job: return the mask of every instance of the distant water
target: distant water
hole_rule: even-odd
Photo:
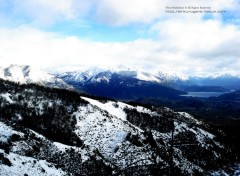
[[[226,93],[228,92],[187,92],[189,93],[185,95],[181,95],[181,96],[190,97],[202,97],[206,98],[211,97],[216,97]]]

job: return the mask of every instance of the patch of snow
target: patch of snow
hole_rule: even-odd
[[[231,176],[228,174],[223,170],[219,170],[219,171],[212,172],[211,175],[212,176]],[[232,175],[235,176],[240,176],[238,175]]]
[[[8,126],[1,122],[0,123],[0,141],[4,143],[6,143],[8,141],[9,137],[10,137],[14,134],[20,134],[20,135],[22,134],[18,132],[13,130],[12,128]]]
[[[23,66],[11,65],[11,66],[5,69],[4,70],[4,75],[6,79],[10,81],[22,83],[26,83],[26,80],[23,73]]]
[[[197,124],[201,124],[203,123],[199,121],[192,116],[188,113],[184,112],[179,112],[177,113],[192,121],[196,123]]]
[[[73,87],[67,84],[62,80],[47,72],[37,68],[28,66],[26,65],[11,65],[8,67],[4,68],[0,68],[0,78],[10,81],[20,83],[20,84],[35,83],[41,85],[43,85],[53,87],[58,87],[63,88],[72,89]]]
[[[149,109],[145,108],[141,106],[134,107],[125,103],[119,102],[108,101],[105,103],[103,103],[99,101],[89,98],[85,97],[80,97],[83,99],[87,101],[91,104],[98,107],[99,108],[103,110],[105,110],[110,114],[119,118],[123,120],[126,120],[126,116],[127,116],[125,112],[124,113],[124,108],[135,109],[139,112],[144,113],[151,114],[149,115],[156,113],[154,112],[153,112]]]
[[[68,145],[57,142],[53,142],[53,143],[58,149],[62,151],[66,151],[66,149],[74,148],[73,147]],[[76,147],[75,146],[75,148],[76,148]]]
[[[109,156],[113,151],[117,145],[117,144],[122,142],[125,138],[130,128],[124,128],[125,126],[123,123],[123,121],[117,118],[112,117],[108,114],[106,114],[97,108],[93,106],[88,105],[87,107],[79,107],[79,111],[75,113],[77,119],[76,132],[84,142],[84,144],[85,144],[94,148],[97,148],[102,151],[102,153],[106,155],[104,156]]]
[[[4,99],[5,97],[5,100],[11,104],[15,103],[11,98],[11,94],[7,93],[2,93],[4,94],[0,94],[0,97],[1,95]]]
[[[109,82],[109,79],[105,76],[99,78],[98,79],[97,77],[96,82],[100,82],[104,81],[105,82]]]
[[[45,160],[38,160],[30,157],[22,156],[17,154],[11,153],[10,153],[4,157],[8,158],[12,165],[10,166],[2,164],[1,163],[0,170],[1,175],[10,176],[22,176],[25,174],[32,176],[32,175],[39,176],[50,176],[48,175],[55,176],[59,176],[66,175],[66,173],[60,169],[57,169],[54,165],[49,163]],[[0,149],[0,153],[4,153],[3,150]]]
[[[142,113],[151,114],[149,115],[156,113],[151,111],[151,110],[141,106],[137,106],[136,109],[137,111]],[[134,107],[133,106],[133,108],[134,108]]]
[[[106,103],[102,103],[99,101],[85,97],[80,97],[83,99],[89,102],[89,103],[98,107],[101,109],[105,110],[110,114],[119,118],[123,120],[126,120],[126,113],[124,112],[122,107],[125,105],[122,103],[118,103],[116,104],[115,102],[109,101]],[[120,108],[119,106],[120,104]]]
[[[137,72],[136,78],[140,80],[147,81],[155,82],[160,83],[161,82],[158,78],[154,76],[149,74],[145,74],[141,72]]]
[[[29,81],[37,83],[47,82],[51,82],[56,78],[52,75],[51,75],[48,73],[38,69],[34,68],[31,67],[29,70],[30,74],[25,77],[28,79],[29,79]]]
[[[38,138],[45,139],[45,136],[42,135],[38,133],[33,130],[29,129],[31,132],[35,134]]]
[[[178,122],[174,122],[175,129],[174,134],[175,135],[176,135],[181,132],[188,131],[190,131],[194,133],[197,140],[201,145],[203,147],[208,148],[209,146],[209,144],[206,144],[206,139],[210,139],[218,146],[222,148],[225,146],[220,145],[218,142],[214,141],[214,137],[215,137],[214,135],[202,129],[197,127],[195,128],[191,128],[186,124],[188,123]]]

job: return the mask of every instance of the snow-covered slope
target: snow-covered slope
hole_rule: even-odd
[[[4,154],[4,151],[0,149],[0,156],[2,160],[4,158],[5,163],[3,163],[0,167],[0,171],[1,175],[10,176],[19,176],[26,175],[47,176],[51,175],[52,176],[59,176],[66,175],[66,172],[62,171],[61,169],[57,169],[53,164],[49,163],[45,160],[37,160],[31,157],[28,157],[20,155],[14,153]]]
[[[137,72],[136,75],[136,77],[134,78],[136,78],[143,81],[148,81],[160,83],[162,81],[160,79],[153,75],[146,73],[141,72]]]
[[[34,159],[34,158],[21,155],[16,152],[7,152],[6,154],[6,147],[5,150],[1,149],[0,150],[0,175],[9,176],[21,176],[25,174],[26,175],[37,175],[46,176],[50,175],[55,176],[61,176],[66,174],[65,172],[60,169],[57,169],[53,164],[49,163],[45,160]],[[13,136],[22,138],[24,137],[24,133],[18,132],[14,130],[10,127],[4,123],[0,122],[0,140],[1,148],[9,143],[9,141],[13,139]]]
[[[67,84],[62,80],[58,78],[57,78],[53,75],[39,69],[25,65],[20,66],[18,65],[11,65],[11,66],[4,68],[0,68],[0,78],[6,80],[22,84],[34,83],[35,84],[52,87],[65,88],[71,88],[71,86]]]
[[[169,167],[175,175],[208,175],[212,170],[216,170],[227,162],[229,162],[230,151],[228,147],[218,141],[216,137],[208,131],[208,127],[203,123],[195,119],[187,113],[178,113],[168,108],[151,106],[147,107],[132,105],[117,101],[88,97],[66,90],[37,88],[37,86],[19,86],[13,83],[0,80],[0,86],[1,90],[0,97],[0,172],[6,175],[8,174],[19,175],[25,172],[30,175],[34,172],[38,175],[65,175],[65,173],[72,175],[136,175],[140,173],[147,175],[169,175]],[[220,163],[218,166],[214,163]]]
[[[135,163],[136,165],[140,165],[143,163],[136,161],[140,160],[144,160],[145,163],[152,164],[154,163],[154,159],[150,157],[154,152],[144,147],[140,147],[144,140],[146,140],[145,131],[136,124],[134,125],[128,121],[127,115],[126,111],[134,111],[146,116],[146,122],[148,117],[163,116],[158,112],[139,106],[134,107],[120,102],[114,102],[110,101],[103,103],[99,101],[84,97],[81,98],[91,103],[86,107],[79,107],[76,117],[78,119],[76,132],[80,137],[81,135],[83,140],[88,145],[98,149],[106,158],[114,160],[115,164],[122,168],[131,165],[131,163]],[[220,148],[224,147],[214,140],[214,135],[200,128],[190,128],[189,125],[196,125],[201,123],[186,113],[175,113],[176,117],[174,124],[175,128],[174,135],[176,137],[189,133],[194,136],[194,141],[185,145],[190,145],[193,143],[198,143],[202,149],[207,149],[210,147],[216,146]],[[183,153],[179,147],[174,147],[174,163],[182,165],[183,169],[190,173],[194,173],[189,168],[195,169],[200,172],[204,172],[202,168],[184,158]],[[152,129],[153,138],[157,141],[163,140],[162,145],[169,145],[172,133],[168,132],[163,133],[156,129]],[[140,146],[132,145],[130,141],[126,141],[127,136],[138,136],[138,140]],[[163,156],[158,156],[157,161],[165,160]],[[163,110],[170,113],[174,113],[170,109],[167,108]],[[212,144],[208,144],[209,139],[214,142]],[[222,157],[220,156],[215,156],[213,153],[213,157]],[[161,144],[156,144],[161,148]],[[126,154],[131,152],[131,155]],[[121,158],[122,155],[127,155]],[[164,154],[164,151],[160,151]]]

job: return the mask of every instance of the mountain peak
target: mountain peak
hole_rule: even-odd
[[[30,71],[30,67],[26,65],[19,66],[17,65],[11,65],[8,67],[3,69],[3,71],[4,75],[3,80],[5,76],[5,80],[6,79],[11,81],[23,83],[27,83],[26,77],[28,76]]]
[[[54,87],[68,88],[72,87],[68,85],[62,80],[57,78],[53,75],[38,68],[27,65],[19,65],[11,64],[10,66],[6,67],[0,67],[0,77],[1,79],[10,81],[22,84],[32,83],[40,85],[46,85],[44,86]]]

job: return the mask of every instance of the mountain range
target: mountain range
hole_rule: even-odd
[[[27,65],[11,65],[8,67],[0,67],[0,78],[11,81],[22,83],[35,83],[39,85],[43,85],[51,87],[68,88],[72,86],[79,89],[82,87],[92,85],[104,85],[111,84],[119,86],[128,87],[132,87],[138,85],[142,86],[147,84],[158,85],[182,91],[202,91],[219,91],[238,90],[240,86],[240,75],[222,74],[214,74],[210,76],[194,76],[176,75],[172,74],[164,73],[160,71],[156,74],[152,74],[147,72],[138,71],[130,68],[123,67],[123,66],[111,68],[98,67],[94,67],[87,69],[75,71],[67,72],[56,72],[52,69],[50,73]]]
[[[123,67],[111,68],[93,67],[88,69],[68,72],[56,72],[52,70],[48,72],[26,65],[22,66],[12,65],[4,68],[0,68],[0,78],[11,81],[23,84],[27,84],[31,83],[51,87],[69,89],[74,89],[77,91],[89,94],[121,100],[128,101],[137,101],[157,99],[164,100],[172,100],[181,99],[181,96],[187,94],[187,92],[218,92],[227,93],[234,90],[238,90],[240,85],[240,77],[237,75],[215,75],[204,77],[197,77],[199,76],[192,77],[181,75],[176,75],[160,72],[153,74],[145,72],[137,71],[133,69]]]
[[[176,89],[183,91],[187,90],[192,85],[192,91],[195,91],[193,86],[197,86],[199,87],[195,90],[199,92],[198,88],[201,87],[208,89],[207,91],[218,91],[215,87],[223,88],[219,91],[228,90],[235,90],[239,89],[240,85],[240,75],[222,74],[217,74],[219,75],[214,74],[209,76],[194,76],[176,75],[172,74],[164,73],[160,71],[156,74],[152,74],[147,72],[138,71],[133,69],[123,67],[115,68],[108,68],[94,67],[84,70],[60,73],[56,76],[71,84],[85,85],[96,84],[104,84],[111,83],[114,78],[120,78],[119,83],[124,84],[126,79],[130,79],[135,80],[139,82],[139,84],[144,83],[154,83],[159,85]]]

